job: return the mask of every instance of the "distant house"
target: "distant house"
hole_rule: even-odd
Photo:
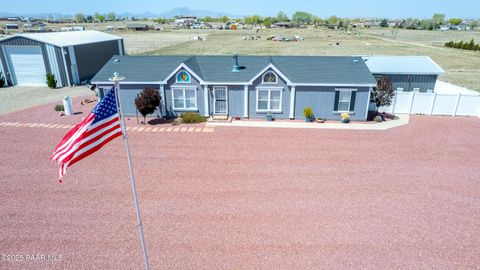
[[[190,27],[198,22],[198,18],[195,16],[181,16],[181,17],[177,19],[176,18],[174,22],[176,26],[186,27]]]
[[[292,28],[294,26],[293,23],[289,22],[277,22],[272,25],[272,27],[277,28]]]
[[[15,23],[9,23],[5,24],[5,29],[8,30],[19,30],[20,27],[19,24]]]
[[[150,26],[148,24],[142,23],[131,23],[126,25],[127,30],[140,31],[145,31],[150,29]]]
[[[401,92],[408,92],[412,91],[419,92],[434,92],[435,87],[438,76],[443,74],[446,72],[428,56],[369,56],[363,58],[367,66],[373,75],[378,81],[383,75],[389,77],[392,82],[394,90]]]

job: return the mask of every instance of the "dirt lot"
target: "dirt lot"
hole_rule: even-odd
[[[409,125],[384,132],[371,131],[241,128],[216,128],[212,133],[151,133],[131,132],[130,137],[134,165],[138,178],[138,190],[152,269],[231,269],[410,268],[443,269],[480,267],[480,165],[479,118],[464,118],[413,116]],[[0,269],[142,269],[142,260],[122,139],[115,140],[98,153],[71,168],[62,185],[56,182],[57,166],[47,159],[66,130],[62,129],[15,127],[0,127],[0,185],[0,228],[1,255],[37,254],[63,256],[59,261],[0,262]],[[0,121],[22,121],[54,123],[58,118],[48,104],[12,115],[1,115]],[[74,123],[84,116],[80,114],[72,118],[62,118],[61,123]]]

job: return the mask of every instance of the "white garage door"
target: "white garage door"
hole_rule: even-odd
[[[42,86],[46,85],[46,73],[45,66],[40,46],[35,46],[33,47],[7,47],[7,53],[9,57],[14,73],[16,81],[16,84],[20,85],[33,86]]]

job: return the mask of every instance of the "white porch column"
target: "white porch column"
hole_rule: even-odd
[[[244,115],[243,113],[244,118],[248,118],[249,117],[248,106],[249,93],[248,89],[248,85],[244,85]]]
[[[160,84],[160,92],[162,99],[163,102],[161,110],[161,115],[166,117],[167,115],[166,116],[167,103],[165,91],[165,88],[163,84]]]
[[[289,118],[292,119],[296,118],[295,117],[295,102],[296,90],[295,86],[291,86],[290,106]]]
[[[208,89],[208,85],[204,84],[206,85],[203,85],[204,93],[204,106],[205,110],[204,115],[205,117],[209,117],[210,116],[209,111],[209,104],[208,91],[209,93]]]

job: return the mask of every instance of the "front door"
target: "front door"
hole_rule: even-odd
[[[228,114],[227,104],[227,87],[219,87],[215,86],[213,89],[214,101],[214,114],[221,114],[225,115]]]

